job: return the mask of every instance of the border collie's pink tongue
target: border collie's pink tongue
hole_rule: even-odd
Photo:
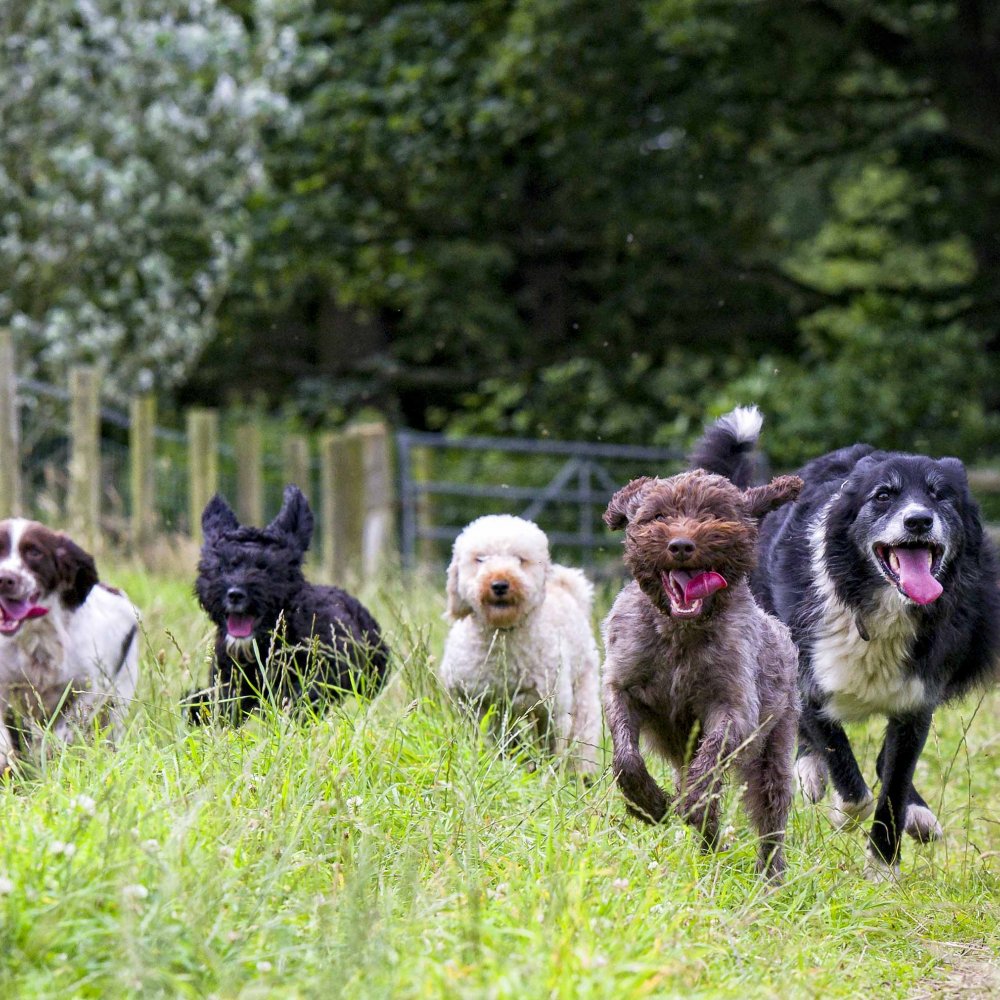
[[[698,574],[688,581],[684,588],[684,599],[687,604],[695,600],[702,599],[721,589],[728,588],[728,583],[722,575],[713,571],[707,571]]]
[[[245,638],[252,634],[254,620],[253,616],[246,615],[230,614],[226,620],[227,631],[229,635],[235,638]]]
[[[901,589],[910,599],[921,605],[935,601],[943,591],[943,586],[931,575],[932,554],[929,549],[893,547],[890,551],[890,564],[898,576]]]

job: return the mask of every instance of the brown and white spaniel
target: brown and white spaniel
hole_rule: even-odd
[[[138,613],[123,593],[100,583],[94,559],[68,537],[32,520],[16,518],[0,521],[0,773],[7,769],[16,751],[23,750],[47,729],[56,742],[70,742],[96,723],[110,728],[113,737],[121,733],[124,714],[135,690],[138,674]]]

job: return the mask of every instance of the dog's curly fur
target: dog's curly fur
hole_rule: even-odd
[[[640,750],[640,735],[673,764],[677,775],[678,796],[673,808],[702,835],[705,847],[715,846],[719,833],[719,793],[726,768],[732,763],[746,786],[745,805],[760,839],[758,870],[775,879],[784,871],[783,839],[793,788],[793,759],[797,719],[796,650],[786,627],[755,604],[746,579],[754,564],[759,520],[769,511],[796,498],[802,484],[796,477],[780,476],[767,485],[742,491],[726,478],[697,469],[666,479],[643,477],[628,484],[612,498],[604,517],[611,529],[625,528],[625,562],[635,579],[621,591],[603,625],[605,648],[603,702],[614,748],[613,769],[630,811],[648,822],[660,822],[672,804],[648,771]],[[674,581],[693,579],[703,572],[725,578],[721,588],[689,602]]]
[[[439,673],[445,686],[453,695],[482,715],[489,714],[502,735],[507,717],[528,722],[530,730],[550,752],[565,757],[580,774],[595,773],[601,732],[599,689],[599,657],[590,619],[594,589],[581,571],[551,563],[546,535],[536,524],[510,515],[488,515],[471,522],[456,539],[447,575],[447,617],[452,621]]]
[[[303,493],[293,485],[286,486],[281,511],[266,528],[243,526],[225,500],[217,494],[207,505],[202,515],[203,544],[195,588],[200,603],[218,629],[209,689],[188,696],[187,702],[195,721],[204,721],[217,703],[223,716],[238,722],[260,706],[263,699],[294,706],[317,705],[353,692],[371,695],[378,690],[386,672],[389,652],[377,621],[357,599],[338,587],[309,584],[302,574],[302,562],[313,532],[313,516]]]

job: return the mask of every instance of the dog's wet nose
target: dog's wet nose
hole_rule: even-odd
[[[229,588],[226,593],[226,600],[229,605],[233,607],[239,607],[245,605],[247,598],[247,593],[243,588],[234,586]]]
[[[920,509],[908,513],[903,520],[903,524],[906,530],[910,532],[919,534],[929,532],[933,526],[934,518],[931,511],[924,509]]]
[[[494,595],[498,597],[502,597],[506,595],[510,588],[509,582],[505,580],[496,580],[491,583],[491,590]]]
[[[678,537],[670,540],[667,546],[668,552],[677,559],[683,561],[693,556],[696,547],[694,542],[690,539],[685,537]]]
[[[16,592],[20,581],[17,575],[12,572],[6,571],[0,574],[0,594],[9,595]]]

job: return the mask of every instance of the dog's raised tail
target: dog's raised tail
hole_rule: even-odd
[[[549,585],[560,588],[568,593],[577,603],[586,615],[590,614],[594,597],[594,586],[580,569],[563,566],[559,564],[552,564],[549,581]]]
[[[756,448],[764,418],[756,405],[738,407],[718,419],[709,426],[693,448],[689,461],[692,468],[701,468],[729,479],[742,490],[752,485],[757,465]]]

